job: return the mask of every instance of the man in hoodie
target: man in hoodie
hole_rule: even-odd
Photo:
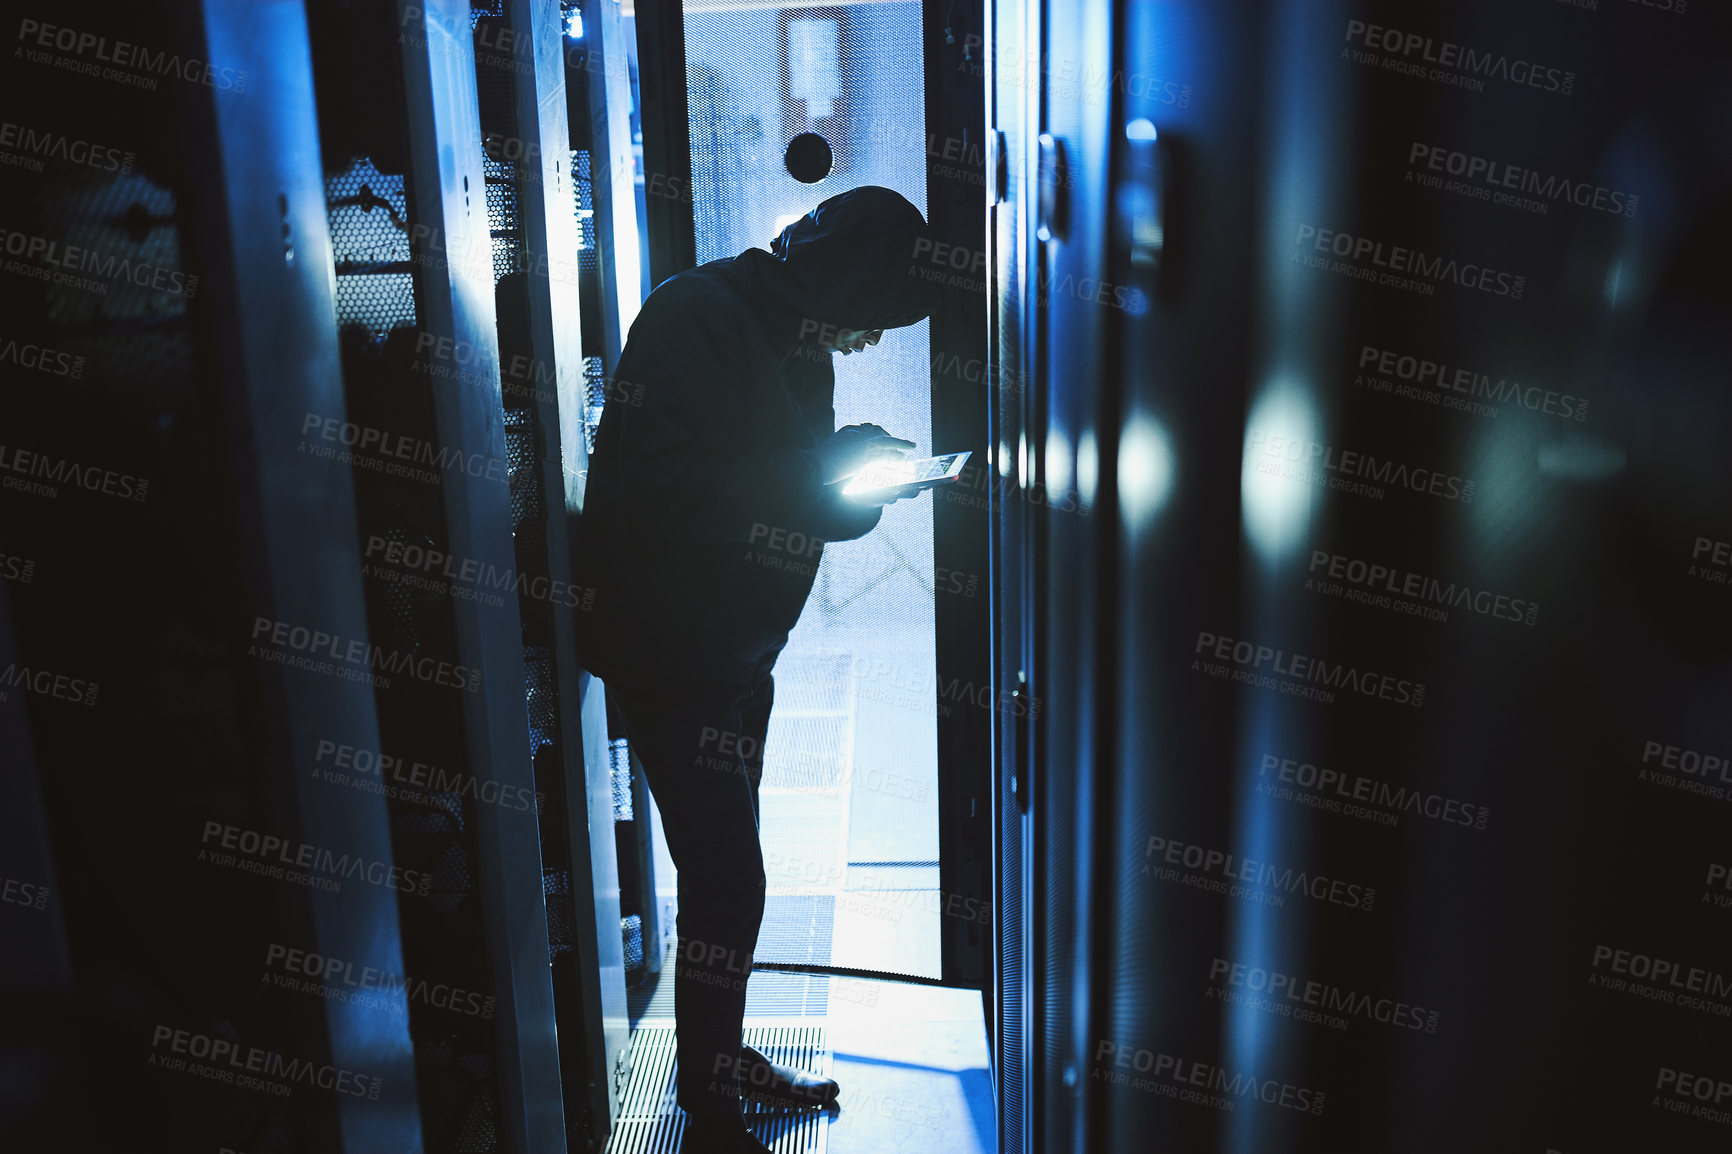
[[[835,429],[833,353],[849,355],[877,343],[884,329],[912,325],[933,312],[936,290],[917,273],[916,256],[930,235],[918,208],[890,189],[866,185],[827,199],[776,237],[772,252],[755,249],[672,276],[650,294],[632,328],[616,371],[617,392],[634,400],[608,404],[599,428],[573,551],[578,582],[595,591],[589,610],[576,614],[579,654],[618,708],[657,802],[678,875],[679,907],[675,981],[679,1104],[689,1116],[687,1151],[766,1151],[743,1127],[740,1093],[790,1105],[823,1106],[835,1102],[837,1083],[774,1064],[740,1042],[746,986],[764,907],[766,882],[758,833],[758,792],[773,691],[771,670],[812,588],[823,543],[858,539],[875,527],[892,492],[866,502],[840,495],[838,482],[876,455],[914,448],[872,424]],[[769,543],[789,538],[810,543],[783,557]]]

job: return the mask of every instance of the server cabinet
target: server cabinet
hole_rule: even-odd
[[[581,505],[597,392],[605,399],[603,358],[587,350],[606,341],[613,277],[587,278],[613,263],[601,238],[613,236],[614,222],[597,217],[593,188],[618,179],[618,157],[573,147],[585,128],[568,121],[572,83],[593,86],[619,69],[579,50],[565,28],[579,10],[552,0],[519,0],[504,7],[504,20],[477,25],[496,28],[509,51],[478,56],[478,69],[498,90],[483,106],[507,140],[522,142],[497,176],[514,190],[516,262],[499,283],[502,366],[514,414],[507,427],[514,458],[523,462],[523,510],[513,542],[520,570],[535,575],[523,605],[525,654],[542,712],[535,727],[537,780],[551,810],[542,823],[555,987],[568,1131],[582,1118],[584,1143],[605,1144],[630,1073],[618,872],[611,833],[612,781],[604,686],[576,665],[572,615],[586,611],[585,591],[572,585],[569,521]],[[592,13],[582,29],[599,40],[605,14]],[[492,234],[513,231],[503,218]],[[602,317],[599,334],[585,327]]]
[[[470,460],[498,463],[508,460],[505,417],[501,401],[491,242],[469,5],[405,3],[398,7],[408,136],[408,174],[422,234],[417,248],[423,331],[454,348],[472,349],[471,380],[447,380],[432,391],[439,442]],[[497,1047],[501,1119],[507,1147],[515,1150],[563,1148],[565,1138],[539,843],[531,816],[484,806],[475,810],[479,889],[489,920],[488,957],[499,1006]],[[466,694],[462,720],[471,765],[486,765],[497,780],[533,794],[520,613],[514,598],[495,605],[462,599],[455,602],[457,650],[465,665],[484,672],[480,691]],[[444,488],[447,539],[452,554],[504,571],[514,569],[511,494],[496,474]]]
[[[260,89],[216,88],[189,99],[196,221],[213,303],[209,327],[220,361],[245,539],[246,573],[254,598],[255,637],[310,628],[364,644],[367,636],[353,490],[346,470],[312,467],[297,441],[307,413],[344,421],[306,15],[299,0],[237,10],[219,4],[199,6],[183,26],[195,54],[247,72]],[[367,683],[265,664],[266,761],[283,833],[305,844],[351,847],[391,861],[391,838],[383,798],[369,793],[334,801],[317,763],[326,748],[379,749],[372,693]],[[412,1047],[403,1022],[386,1010],[330,998],[323,1003],[323,1025],[336,1065],[373,1070],[390,1091],[380,1101],[342,1100],[324,1140],[358,1151],[385,1144],[419,1150],[421,1136]],[[309,948],[326,957],[356,959],[392,974],[404,972],[393,892],[369,885],[340,892],[313,891],[306,914]]]
[[[1038,758],[1026,831],[1008,798],[1000,886],[1032,881],[1021,924],[1044,936],[1040,952],[1006,934],[1006,1129],[1016,1127],[1010,1065],[1020,1051],[1045,1067],[1024,1077],[1023,1148],[1289,1151],[1718,1149],[1726,1119],[1707,1100],[1725,1035],[1718,763],[1727,622],[1714,555],[1725,482],[1713,433],[1724,422],[1722,308],[1724,149],[1696,128],[1723,53],[1725,13],[1692,5],[1197,4],[1120,5],[1094,61],[1062,48],[1089,8],[1070,5],[1026,51],[1051,145],[1017,139],[1000,80],[996,118],[1030,201],[1005,212],[1040,226],[1040,174],[1079,171],[1052,245],[998,266],[1007,276],[1062,271],[1080,211],[1088,255],[1072,267],[1110,285],[1094,328],[1071,326],[1069,358],[1096,365],[1096,522],[1062,557],[1026,545],[1034,578],[1106,601],[1116,637],[1077,648],[1090,626],[1049,591],[1023,587],[1033,664],[1068,683],[1096,679],[1094,705],[1052,692],[1033,749],[1076,758],[1077,790],[1046,790],[1037,775],[1074,772]],[[1050,380],[1027,421],[1031,477],[1086,476],[1074,401]],[[1063,331],[1067,288],[1057,275],[1045,317],[1017,340],[1017,299],[999,301],[1000,347],[1040,349],[1041,331]],[[1050,907],[1065,892],[1087,907],[1096,931],[1072,937]],[[1096,105],[1065,120],[1065,86]],[[1016,965],[1035,1004],[1011,1005]],[[1037,1032],[1037,1044],[1011,1048],[1016,1023]],[[1093,831],[1086,856],[1066,848],[1081,829]]]

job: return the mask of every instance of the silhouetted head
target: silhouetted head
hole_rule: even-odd
[[[799,317],[798,339],[828,351],[853,352],[877,343],[885,329],[909,326],[932,314],[940,298],[937,282],[921,275],[923,269],[936,271],[931,264],[932,240],[928,226],[917,207],[891,189],[871,185],[855,188],[824,200],[813,210],[782,230],[771,246],[785,273],[775,279],[779,303]]]

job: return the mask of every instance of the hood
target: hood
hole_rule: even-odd
[[[761,288],[781,309],[801,318],[842,328],[862,330],[904,327],[931,315],[939,299],[938,283],[919,276],[922,268],[931,269],[931,233],[919,210],[899,193],[881,186],[861,186],[829,198],[781,232],[771,247],[777,260],[755,262],[762,266]]]

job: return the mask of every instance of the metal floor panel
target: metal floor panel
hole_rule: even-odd
[[[608,1149],[609,1154],[676,1154],[684,1127],[684,1117],[675,1104],[675,1032],[671,1024],[645,1021],[633,1032],[631,1080]],[[831,1057],[824,1025],[752,1025],[748,1019],[743,1040],[777,1062],[793,1065],[829,1077]],[[826,1115],[823,1111],[766,1112],[751,1104],[746,1105],[747,1125],[776,1154],[825,1154],[827,1147]]]
[[[778,1152],[823,1150],[825,1154],[881,1154],[891,1150],[923,1154],[992,1154],[996,1147],[996,1129],[981,1000],[975,991],[909,985],[897,982],[756,971],[749,982],[745,1039],[779,1060],[838,1079],[841,1089],[838,1112],[760,1117],[758,1135]],[[635,1026],[633,1075],[609,1151],[676,1154],[683,1121],[672,1096],[674,1051],[670,956],[661,986],[650,1001],[666,1006],[662,1014],[649,1013]],[[781,1015],[796,1000],[803,1006],[804,1016]]]
[[[755,971],[748,984],[746,1014],[748,1018],[821,1018],[825,1016],[831,981],[828,975]],[[675,959],[670,949],[655,982],[628,991],[629,1015],[633,1028],[646,1018],[653,1024],[671,1023],[674,1018],[673,976]]]
[[[754,962],[784,964],[833,965],[833,953],[836,897],[828,895],[787,895],[771,894],[766,897],[765,911],[754,956]]]

